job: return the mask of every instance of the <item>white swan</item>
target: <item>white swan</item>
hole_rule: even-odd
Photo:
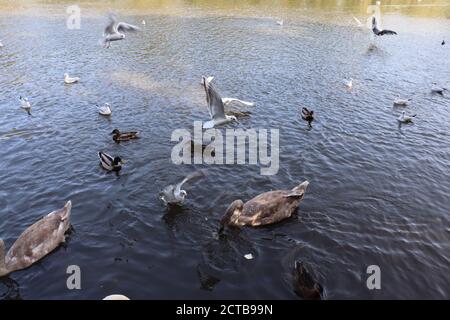
[[[68,73],[65,73],[64,76],[64,82],[67,84],[72,84],[77,82],[81,79],[77,77],[70,77]]]
[[[106,103],[101,107],[100,107],[97,105],[98,110],[99,114],[106,116],[110,116],[112,112],[110,108],[110,105],[107,103]]]
[[[212,84],[213,77],[202,77],[202,82],[206,93],[206,97],[208,108],[210,114],[211,120],[204,123],[203,126],[204,129],[209,129],[221,125],[235,121],[238,122],[237,118],[234,116],[225,115],[224,104],[219,94],[214,87],[213,82]]]
[[[396,98],[393,103],[395,107],[396,106],[405,106],[403,107],[407,106],[412,99],[404,99]]]
[[[31,114],[31,104],[26,97],[24,97],[20,96],[19,99],[21,103],[21,108],[25,109],[30,116]]]
[[[405,116],[405,112],[404,110],[400,116],[399,115],[398,121],[401,123],[410,123],[412,122],[414,117],[416,117],[416,115],[415,114],[410,116],[406,115]]]
[[[65,234],[70,226],[70,217],[72,205],[71,201],[68,201],[63,208],[50,213],[26,229],[19,237],[5,255],[5,247],[4,243],[0,238],[0,277],[10,274],[12,272],[27,268],[44,257],[55,249],[65,241]]]

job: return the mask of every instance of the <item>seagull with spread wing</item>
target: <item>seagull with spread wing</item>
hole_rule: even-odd
[[[373,17],[372,20],[372,29],[373,33],[377,36],[390,35],[396,35],[398,34],[394,31],[390,30],[382,30],[378,29],[378,27],[377,22],[375,17]]]
[[[127,31],[133,32],[142,30],[140,28],[134,25],[123,22],[119,22],[114,14],[109,14],[109,23],[104,31],[103,37],[102,44],[104,48],[109,48],[111,42],[125,39],[125,35],[124,32]]]
[[[225,115],[225,109],[223,100],[218,92],[212,82],[214,78],[210,76],[208,77],[202,76],[202,83],[206,93],[206,97],[208,108],[210,114],[211,120],[203,123],[203,129],[209,129],[221,125],[235,121],[235,122],[239,122],[235,116]]]

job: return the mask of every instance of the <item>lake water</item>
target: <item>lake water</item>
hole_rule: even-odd
[[[72,229],[65,244],[30,268],[0,279],[0,299],[100,299],[109,294],[122,293],[133,299],[297,299],[288,277],[295,260],[302,260],[314,269],[329,299],[450,299],[450,94],[442,97],[429,92],[433,81],[450,86],[450,1],[382,1],[382,27],[398,31],[398,36],[373,38],[369,29],[358,27],[352,17],[366,22],[368,1],[176,1],[77,2],[81,8],[81,30],[71,30],[66,27],[66,7],[74,3],[63,1],[0,1],[0,90],[0,234],[8,249],[27,226],[72,199]],[[260,128],[280,130],[280,169],[275,176],[262,176],[256,165],[174,165],[171,160],[173,129],[192,129],[194,121],[209,119],[201,75],[214,75],[221,94],[257,102],[251,117],[224,128]],[[213,235],[228,204],[237,198],[245,201],[267,190],[289,188],[306,179],[311,183],[297,214],[284,222],[265,228],[230,230],[219,240]],[[158,191],[197,169],[205,169],[208,177],[185,187],[189,195],[183,207],[167,210],[158,198]],[[124,21],[138,24],[145,19],[142,33],[128,34],[126,39],[104,50],[99,43],[110,8]],[[98,166],[97,151],[119,154],[127,161],[120,175],[108,174]],[[413,125],[399,127],[396,120],[402,109],[391,106],[397,96],[413,99],[405,112],[417,115]],[[116,145],[109,134],[115,128],[142,131],[141,140]],[[81,290],[66,289],[66,267],[77,264],[81,269]],[[381,290],[368,290],[366,267],[377,264],[381,270]],[[312,108],[317,115],[311,130],[299,115],[301,106]],[[109,120],[98,115],[95,105],[110,102],[113,113]],[[20,109],[19,95],[27,96],[33,105],[32,116]],[[64,72],[81,77],[80,83],[70,86],[63,83]],[[341,80],[353,77],[353,89],[348,91]],[[243,258],[252,252],[254,260]],[[282,18],[284,26],[275,24]]]

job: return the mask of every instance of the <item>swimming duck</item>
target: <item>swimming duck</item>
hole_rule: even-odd
[[[398,120],[400,123],[404,123],[405,124],[410,123],[412,122],[414,117],[416,117],[416,114],[409,116],[405,115],[405,111],[404,110],[400,116],[399,116]]]
[[[308,122],[308,124],[311,128],[311,124],[314,120],[314,112],[313,110],[309,110],[305,107],[303,107],[302,110],[302,119]]]
[[[77,77],[70,77],[66,72],[64,75],[64,82],[67,84],[72,84],[77,82],[81,79]]]
[[[100,108],[97,104],[98,111],[100,115],[109,116],[110,116],[112,112],[111,113],[110,105],[107,103],[106,103],[101,107]]]
[[[405,106],[403,107],[407,106],[412,99],[402,99],[398,98],[394,100],[393,105],[396,106]]]
[[[0,277],[10,274],[12,272],[27,268],[44,257],[55,249],[65,241],[65,234],[70,226],[70,217],[72,205],[71,201],[68,201],[63,208],[52,212],[26,229],[15,242],[5,256],[5,246],[3,240],[0,239]]]
[[[27,98],[25,97],[20,96],[19,99],[21,103],[21,108],[25,109],[30,116],[31,114],[31,104]]]
[[[245,226],[261,226],[275,223],[290,217],[297,208],[303,197],[310,182],[305,181],[291,190],[277,190],[263,193],[245,203],[241,200],[234,200],[227,209],[225,214],[221,220],[220,224],[219,233],[223,231],[226,226],[234,226],[238,227]]]
[[[323,290],[322,286],[318,282],[304,266],[303,262],[297,261],[295,262],[294,271],[293,284],[294,290],[298,296],[304,299],[313,300],[321,300],[323,297]]]
[[[102,167],[106,170],[111,171],[116,171],[116,172],[120,171],[124,162],[119,156],[113,157],[103,152],[98,152],[98,155],[100,159],[100,163]]]
[[[111,133],[113,136],[113,140],[117,142],[124,141],[128,141],[134,139],[138,139],[139,137],[139,132],[135,131],[127,132],[121,132],[117,129],[114,129]]]

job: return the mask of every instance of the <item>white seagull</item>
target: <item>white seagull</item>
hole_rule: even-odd
[[[160,199],[166,204],[176,204],[181,205],[184,201],[187,195],[187,191],[180,189],[184,184],[190,180],[197,178],[203,177],[204,173],[202,171],[198,171],[190,174],[180,182],[175,185],[170,185],[166,187],[161,191],[160,195]]]
[[[282,26],[283,26],[284,22],[283,20],[278,20],[280,21],[276,21],[277,25]]]
[[[443,92],[448,90],[447,89],[443,87],[437,85],[437,83],[433,83],[431,89],[432,93],[436,93],[442,95],[445,93]]]
[[[21,103],[21,108],[25,109],[30,116],[31,114],[31,104],[27,98],[25,97],[20,96],[19,99]]]
[[[412,99],[404,99],[396,98],[393,103],[394,106],[402,106],[406,107]]]
[[[1,40],[0,41],[0,48],[4,47],[4,46]]]
[[[77,83],[80,79],[81,78],[75,77],[70,77],[68,73],[65,73],[64,76],[64,81],[66,84],[70,84]]]
[[[353,84],[353,80],[352,78],[348,79],[350,80],[344,79],[344,81],[343,81],[345,85],[348,89],[352,89]]]
[[[112,112],[111,113],[110,105],[107,103],[106,103],[101,107],[100,107],[97,105],[96,105],[98,109],[99,114],[102,115],[106,116],[110,116]]]
[[[144,20],[142,20],[142,25],[146,25],[146,21]]]
[[[114,14],[110,14],[109,19],[110,20],[104,31],[102,44],[104,48],[109,48],[111,42],[125,39],[125,34],[122,32],[129,31],[133,32],[142,30],[138,27],[124,22],[119,22]]]
[[[215,88],[212,82],[213,77],[204,77],[203,75],[202,79],[203,85],[206,93],[206,97],[208,108],[210,114],[211,120],[203,123],[203,129],[208,129],[234,121],[238,122],[237,118],[234,116],[225,115],[224,104],[221,97]]]
[[[416,114],[410,116],[406,115],[405,116],[405,112],[404,110],[400,116],[399,115],[398,122],[403,123],[405,124],[410,123],[412,122],[414,117],[416,117]]]

